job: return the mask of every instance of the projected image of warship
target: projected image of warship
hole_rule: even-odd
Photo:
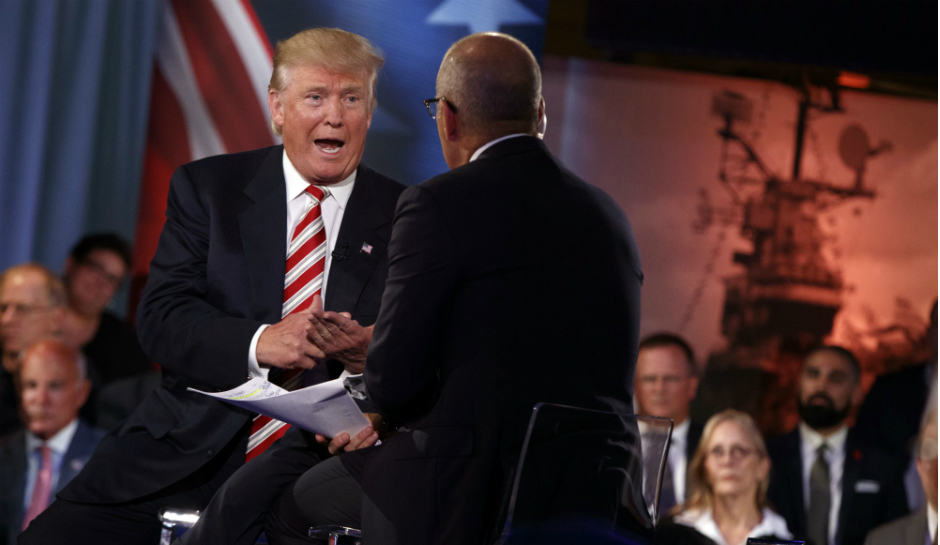
[[[841,308],[846,288],[839,267],[825,256],[828,242],[819,220],[822,212],[850,201],[873,200],[877,195],[865,182],[867,161],[891,148],[887,141],[872,147],[864,130],[856,124],[845,127],[837,146],[843,162],[855,173],[854,183],[842,185],[803,176],[801,168],[811,112],[832,113],[841,112],[838,89],[823,89],[805,86],[799,101],[792,172],[788,180],[772,173],[739,127],[751,121],[752,102],[738,93],[723,91],[713,98],[712,113],[724,121],[718,132],[722,142],[718,182],[730,198],[730,204],[721,206],[712,203],[707,190],[702,190],[702,201],[694,228],[700,232],[712,227],[740,227],[740,235],[751,244],[749,249],[732,254],[739,271],[725,280],[725,297],[721,318],[721,331],[727,341],[728,349],[710,355],[695,410],[701,417],[731,405],[755,415],[764,432],[773,435],[786,431],[796,424],[795,389],[802,357],[831,333],[835,316]]]

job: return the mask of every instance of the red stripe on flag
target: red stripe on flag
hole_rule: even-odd
[[[239,54],[238,50],[223,21],[209,0],[171,0],[175,11],[195,76],[205,103],[228,153],[250,150],[272,145],[273,141],[265,118],[261,110],[257,93]]]
[[[153,75],[147,141],[144,157],[142,182],[139,201],[132,270],[132,281],[129,316],[136,317],[136,306],[165,221],[165,210],[170,179],[176,168],[192,160],[184,115],[180,105],[160,70],[155,65]]]

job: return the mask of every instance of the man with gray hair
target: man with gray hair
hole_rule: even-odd
[[[0,480],[3,484],[0,494],[0,543],[14,543],[21,530],[53,501],[54,495],[79,473],[105,432],[91,427],[79,418],[79,411],[89,395],[91,384],[87,377],[85,361],[80,351],[57,340],[45,340],[37,343],[24,351],[18,377],[21,410],[24,420],[25,429],[0,437]]]
[[[375,76],[384,60],[367,39],[338,29],[319,28],[302,31],[277,46],[268,98],[273,127],[283,138],[283,146],[208,158],[179,167],[171,180],[164,226],[138,311],[138,332],[144,352],[162,367],[163,382],[128,419],[106,436],[82,473],[24,533],[20,543],[156,543],[161,529],[156,513],[163,507],[202,510],[218,488],[249,459],[261,464],[286,428],[278,423],[189,390],[218,391],[234,388],[253,376],[263,376],[289,390],[362,368],[387,274],[387,246],[394,207],[403,186],[360,163],[376,100]],[[277,455],[308,468],[320,458],[316,438],[291,430],[282,439]],[[314,334],[314,319],[342,320],[343,331],[327,338]],[[335,438],[334,447],[376,440],[368,427],[360,438]],[[235,508],[224,524],[253,522]],[[271,471],[275,492],[282,476]]]
[[[360,527],[368,543],[471,544],[496,542],[501,504],[506,499],[534,403],[545,402],[631,414],[633,377],[638,346],[641,273],[638,251],[626,218],[610,197],[566,170],[536,136],[544,113],[538,61],[523,43],[503,33],[472,34],[453,45],[444,57],[437,79],[437,96],[424,102],[437,126],[444,157],[451,171],[405,190],[398,204],[389,247],[390,271],[363,376],[371,399],[389,427],[399,430],[380,446],[347,452],[315,466],[282,495],[265,531],[271,543],[292,542],[278,538],[303,539],[309,525],[334,524]]]

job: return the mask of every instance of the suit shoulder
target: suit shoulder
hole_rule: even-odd
[[[360,164],[360,174],[365,176],[361,179],[367,179],[373,191],[377,193],[381,199],[383,197],[397,199],[406,188],[406,186],[397,180],[391,177],[381,173],[364,164]]]
[[[912,386],[926,385],[925,377],[926,367],[926,363],[914,365],[879,376],[875,381],[872,386],[868,396],[873,398],[883,394],[890,393],[894,395],[899,391],[905,391]]]
[[[80,435],[84,440],[96,445],[108,432],[103,429],[91,426],[83,420],[79,420],[78,427],[76,431],[76,437],[77,439]]]
[[[273,146],[244,152],[211,156],[188,163],[179,167],[178,172],[183,171],[187,173],[201,184],[209,183],[214,180],[230,185],[233,180],[245,180],[246,184],[272,154],[281,154],[282,146]]]
[[[906,528],[910,526],[921,525],[926,529],[927,525],[925,510],[919,510],[912,513],[872,529],[868,534],[865,540],[865,545],[885,545],[898,543]]]
[[[799,432],[797,428],[781,435],[768,439],[766,443],[769,455],[773,458],[788,455],[788,452],[799,448],[800,442]]]

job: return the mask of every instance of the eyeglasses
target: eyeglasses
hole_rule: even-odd
[[[5,315],[8,309],[12,309],[14,315],[17,315],[27,317],[38,312],[47,310],[52,307],[45,305],[47,306],[39,305],[31,305],[23,303],[0,303],[0,315]]]
[[[734,444],[730,449],[726,450],[722,446],[717,446],[708,451],[708,456],[713,458],[716,460],[720,460],[728,456],[732,462],[739,462],[753,453],[754,453],[754,450],[745,448]]]
[[[111,273],[102,265],[90,259],[80,262],[80,265],[84,266],[93,272],[100,278],[104,280],[111,285],[115,287],[119,287],[123,279],[123,276],[118,276]]]
[[[455,113],[457,112],[456,107],[449,101],[443,97],[437,97],[435,98],[427,99],[423,101],[423,103],[427,109],[429,114],[432,119],[436,119],[437,112],[438,108],[437,104],[441,101],[447,104],[450,109]]]

